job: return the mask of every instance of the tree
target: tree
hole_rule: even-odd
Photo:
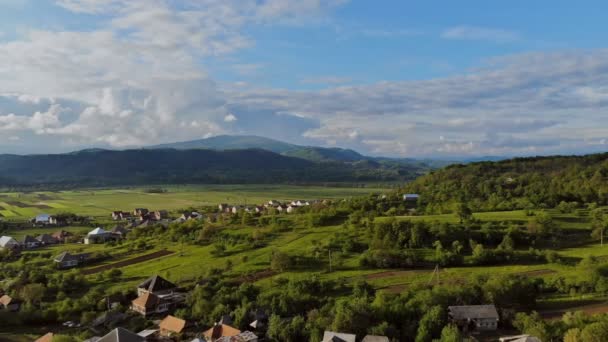
[[[581,330],[577,328],[572,328],[567,331],[564,336],[564,342],[578,342],[583,341],[581,338]]]
[[[444,324],[444,319],[443,310],[441,306],[438,305],[433,307],[427,312],[423,315],[419,323],[419,326],[415,340],[417,342],[427,342],[432,340],[433,336],[439,335]]]
[[[461,342],[463,339],[459,330],[458,327],[452,324],[449,324],[442,329],[441,335],[440,342]]]
[[[608,322],[597,322],[587,325],[581,332],[580,337],[580,341],[589,342],[603,342],[608,341]]]
[[[601,245],[603,246],[604,231],[607,225],[606,220],[603,209],[597,208],[590,212],[592,228],[593,228],[592,237],[600,240]]]
[[[462,202],[458,202],[455,207],[455,212],[458,217],[459,217],[461,225],[464,221],[468,221],[472,218],[472,214],[473,214],[471,209],[466,203]]]
[[[36,304],[40,302],[44,296],[46,289],[43,284],[39,284],[30,284],[26,285],[21,289],[20,294],[23,299],[28,302],[32,304]]]
[[[271,269],[277,271],[282,272],[289,268],[291,265],[291,258],[287,254],[277,250],[272,253],[271,260]]]

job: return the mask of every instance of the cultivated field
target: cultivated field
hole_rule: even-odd
[[[131,210],[136,207],[144,207],[153,210],[173,210],[225,203],[254,205],[264,203],[271,199],[282,201],[298,199],[328,199],[345,198],[385,190],[372,186],[356,188],[348,187],[298,186],[248,185],[185,185],[162,187],[167,193],[153,193],[149,190],[155,187],[146,187],[111,189],[88,189],[68,191],[20,193],[0,193],[0,216],[6,220],[20,220],[31,218],[38,214],[45,213],[53,214],[63,212],[69,212],[84,216],[100,217],[108,216],[111,211],[118,210]]]

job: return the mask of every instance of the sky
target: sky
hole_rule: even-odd
[[[398,157],[445,158],[593,153],[607,150],[608,135],[608,61],[606,41],[608,3],[604,1],[528,1],[289,0],[0,0],[0,153],[58,153],[94,147],[124,149],[162,143],[198,139],[224,134],[259,135],[297,144],[352,148],[369,155]]]

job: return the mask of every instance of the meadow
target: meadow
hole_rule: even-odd
[[[12,221],[20,221],[31,218],[42,213],[57,214],[55,213],[70,212],[81,216],[100,217],[108,216],[113,210],[132,210],[137,207],[143,207],[152,210],[167,210],[171,211],[193,207],[215,205],[222,203],[255,205],[264,203],[271,199],[282,201],[302,199],[308,200],[317,199],[338,199],[387,190],[372,185],[358,188],[351,187],[268,185],[181,185],[162,187],[166,192],[160,193],[150,192],[157,187],[134,187],[106,189],[86,189],[50,192],[8,193],[0,193],[0,218]]]

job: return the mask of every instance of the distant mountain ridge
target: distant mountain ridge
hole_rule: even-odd
[[[157,145],[146,147],[148,149],[170,148],[179,150],[192,149],[230,150],[237,149],[249,149],[256,148],[274,152],[286,156],[299,158],[315,162],[347,162],[351,163],[365,161],[383,164],[393,164],[405,166],[414,165],[421,167],[438,168],[449,164],[452,162],[433,160],[420,160],[409,158],[390,158],[365,156],[358,152],[351,149],[332,147],[306,146],[288,143],[273,139],[264,137],[248,135],[218,135],[210,138]]]
[[[156,145],[147,147],[149,149],[160,149],[171,148],[180,150],[195,149],[232,150],[245,149],[261,149],[281,154],[289,151],[298,149],[299,146],[268,138],[258,136],[244,135],[219,135],[213,137],[202,139]]]
[[[354,162],[329,161],[319,162],[283,155],[262,149],[240,149],[228,150],[196,149],[180,150],[169,148],[152,149],[112,150],[92,149],[62,154],[18,155],[0,154],[0,187],[9,188],[19,187],[64,188],[87,186],[127,185],[144,184],[297,184],[355,182],[401,182],[411,180],[429,171],[428,167],[420,165],[389,165],[366,160]]]

